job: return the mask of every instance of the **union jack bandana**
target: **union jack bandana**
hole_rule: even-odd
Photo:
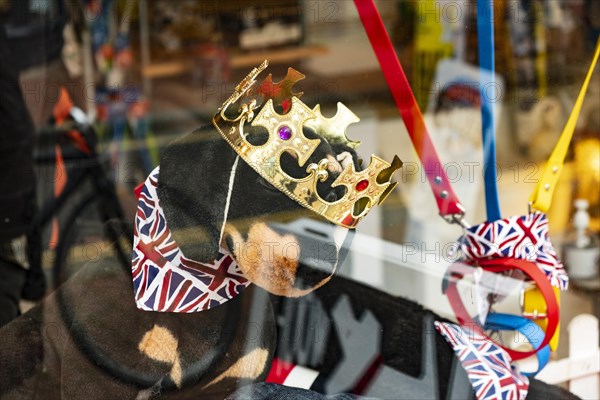
[[[436,321],[435,326],[439,333],[443,336],[453,349],[465,369],[476,396],[478,400],[521,400],[526,398],[530,379],[520,373],[516,367],[511,366],[511,357],[499,346],[483,335],[474,331],[470,332],[466,329],[454,324]]]
[[[566,290],[568,286],[568,276],[551,243],[548,236],[548,223],[546,215],[540,212],[536,212],[523,216],[518,216],[485,223],[466,229],[464,235],[459,241],[462,251],[470,261],[474,261],[504,257],[527,260],[535,263],[546,275],[553,286]]]
[[[188,313],[206,310],[222,304],[238,295],[238,294],[251,283],[246,279],[229,253],[221,248],[217,259],[211,264],[205,264],[186,258],[172,237],[163,211],[159,203],[157,191],[159,171],[158,166],[148,177],[140,191],[135,222],[132,262],[132,273],[136,304],[141,310],[152,311]]]

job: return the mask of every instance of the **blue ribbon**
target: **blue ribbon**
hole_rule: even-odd
[[[536,349],[538,349],[544,338],[545,333],[538,325],[524,317],[515,315],[499,313],[489,313],[484,326],[484,330],[504,331],[517,330],[528,339],[529,343]],[[550,349],[548,344],[535,354],[538,360],[538,368],[533,372],[522,372],[524,375],[533,377],[546,366],[550,359]]]
[[[500,205],[498,196],[496,162],[495,113],[493,102],[500,100],[496,98],[491,98],[490,93],[496,94],[494,46],[494,19],[493,0],[477,0],[477,7],[478,44],[480,68],[480,98],[482,117],[482,136],[484,159],[484,175],[487,221],[493,221],[501,219]]]

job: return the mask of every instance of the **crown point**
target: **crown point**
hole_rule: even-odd
[[[346,130],[349,125],[360,121],[360,119],[342,103],[338,103],[336,114],[331,118],[327,118],[322,115],[320,105],[317,105],[312,109],[316,116],[317,117],[309,121],[308,120],[306,125],[320,135],[327,139],[330,143],[343,144],[356,150],[360,143],[359,141],[351,141],[346,136]]]

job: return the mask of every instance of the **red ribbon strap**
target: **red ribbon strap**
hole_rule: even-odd
[[[375,5],[373,0],[354,0],[358,12],[365,30],[369,38],[397,107],[404,122],[416,151],[420,159],[438,205],[441,216],[463,215],[464,210],[453,190],[430,137],[423,117],[399,60],[396,54],[388,34]]]

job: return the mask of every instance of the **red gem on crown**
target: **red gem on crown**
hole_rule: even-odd
[[[368,180],[361,180],[355,186],[357,191],[364,191],[369,185],[369,184]]]

